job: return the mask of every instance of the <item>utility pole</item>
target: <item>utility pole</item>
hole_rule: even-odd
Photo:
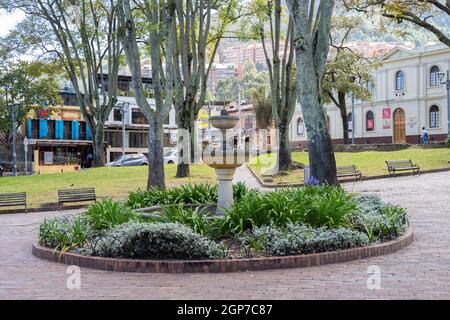
[[[16,144],[17,136],[17,129],[16,131],[18,114],[19,105],[15,104],[12,104],[10,108],[11,108],[12,117],[13,125],[12,123],[13,143],[13,175],[16,176],[18,175],[17,170],[17,148]]]
[[[123,102],[122,103],[120,107],[122,118],[122,156],[125,156],[126,140],[126,115],[128,111],[130,104],[131,103]]]
[[[352,95],[352,128],[352,144],[355,145],[355,140],[356,142],[355,135],[355,96],[353,92]]]
[[[238,132],[238,140],[237,149],[240,149],[241,147],[242,135],[242,127],[241,108],[241,88],[242,82],[239,82],[238,87],[238,106],[237,104],[238,110],[239,123]]]

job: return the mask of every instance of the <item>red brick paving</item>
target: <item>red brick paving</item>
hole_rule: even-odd
[[[384,199],[408,207],[415,233],[415,242],[409,247],[396,254],[348,263],[311,268],[225,274],[128,274],[82,269],[82,285],[80,290],[66,290],[66,266],[38,259],[31,255],[31,244],[35,240],[39,224],[44,218],[62,214],[58,213],[4,215],[0,216],[0,298],[5,299],[187,299],[372,299],[398,298],[403,299],[450,299],[450,172],[415,177],[397,178],[362,182],[345,186],[351,191],[379,193]],[[381,267],[381,290],[367,290],[367,268],[372,265]]]

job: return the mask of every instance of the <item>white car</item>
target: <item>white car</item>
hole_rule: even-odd
[[[178,150],[170,150],[164,157],[164,164],[174,164],[178,163]]]

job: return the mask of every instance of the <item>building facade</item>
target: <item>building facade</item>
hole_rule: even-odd
[[[370,102],[356,102],[355,109],[355,136],[357,144],[386,143],[400,143],[419,144],[422,128],[426,128],[432,141],[442,141],[446,139],[448,134],[447,119],[447,97],[446,86],[440,82],[439,74],[447,72],[450,68],[450,48],[440,44],[427,46],[414,50],[401,47],[396,47],[380,58],[382,63],[381,67],[373,72],[374,86],[368,89],[374,94]],[[343,143],[343,127],[339,109],[332,104],[325,106],[329,130],[334,143]],[[307,134],[300,106],[298,107],[291,125],[290,134],[291,143],[293,147],[306,144]],[[347,107],[349,115],[349,127],[352,128],[351,97],[347,101]]]
[[[228,64],[213,64],[207,81],[207,86],[210,92],[215,93],[216,91],[217,85],[221,80],[232,79],[238,79],[240,76],[240,72],[238,68],[237,68],[235,64],[230,63]]]

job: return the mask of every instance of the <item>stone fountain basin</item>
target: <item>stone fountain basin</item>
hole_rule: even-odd
[[[220,153],[214,156],[210,154],[203,154],[203,162],[210,167],[216,169],[235,169],[242,166],[247,160],[247,152],[240,150],[239,151],[229,152],[224,155]]]

